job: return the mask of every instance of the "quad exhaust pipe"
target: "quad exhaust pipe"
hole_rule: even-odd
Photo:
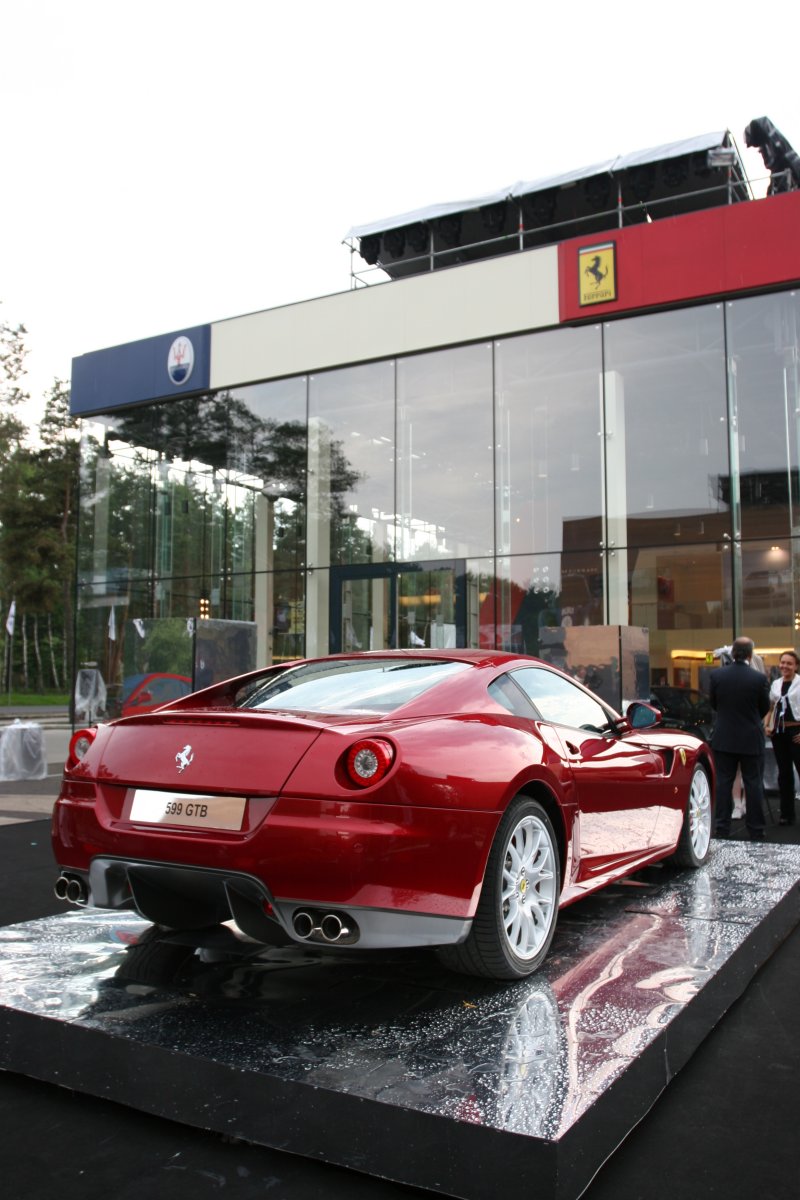
[[[338,913],[332,912],[321,913],[315,910],[300,909],[296,911],[293,918],[293,926],[295,934],[302,940],[321,940],[330,944],[336,943],[350,938],[354,931],[349,927]]]
[[[54,892],[57,899],[81,906],[85,905],[88,901],[88,888],[85,881],[80,877],[61,874],[54,885]]]

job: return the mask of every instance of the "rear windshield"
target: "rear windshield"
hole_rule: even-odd
[[[269,681],[237,702],[237,708],[285,710],[332,714],[353,713],[383,714],[390,713],[442,681],[468,669],[465,663],[423,659],[392,661],[388,660],[354,659],[313,663],[290,669]]]

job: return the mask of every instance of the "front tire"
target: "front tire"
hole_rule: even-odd
[[[509,806],[500,824],[490,852],[480,899],[469,935],[462,944],[440,948],[439,957],[446,966],[462,973],[504,980],[523,978],[537,969],[546,956],[556,927],[560,889],[560,868],[557,840],[548,814],[539,802],[525,796],[518,796]]]
[[[706,862],[709,856],[713,821],[713,806],[709,778],[705,769],[698,764],[693,771],[680,835],[677,847],[671,859],[677,866],[698,868]]]

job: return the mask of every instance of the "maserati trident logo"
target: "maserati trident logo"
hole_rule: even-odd
[[[191,745],[186,744],[176,755],[175,758],[177,766],[177,770],[182,773],[192,762],[194,757]]]
[[[178,337],[173,342],[168,353],[167,368],[170,380],[173,384],[178,385],[186,383],[191,375],[194,364],[194,350],[191,340],[186,337]]]

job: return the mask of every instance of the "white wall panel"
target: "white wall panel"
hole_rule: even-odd
[[[329,296],[235,318],[211,325],[211,389],[313,371],[360,361],[405,354],[446,345],[556,325],[559,319],[557,247],[545,247],[496,259]]]

